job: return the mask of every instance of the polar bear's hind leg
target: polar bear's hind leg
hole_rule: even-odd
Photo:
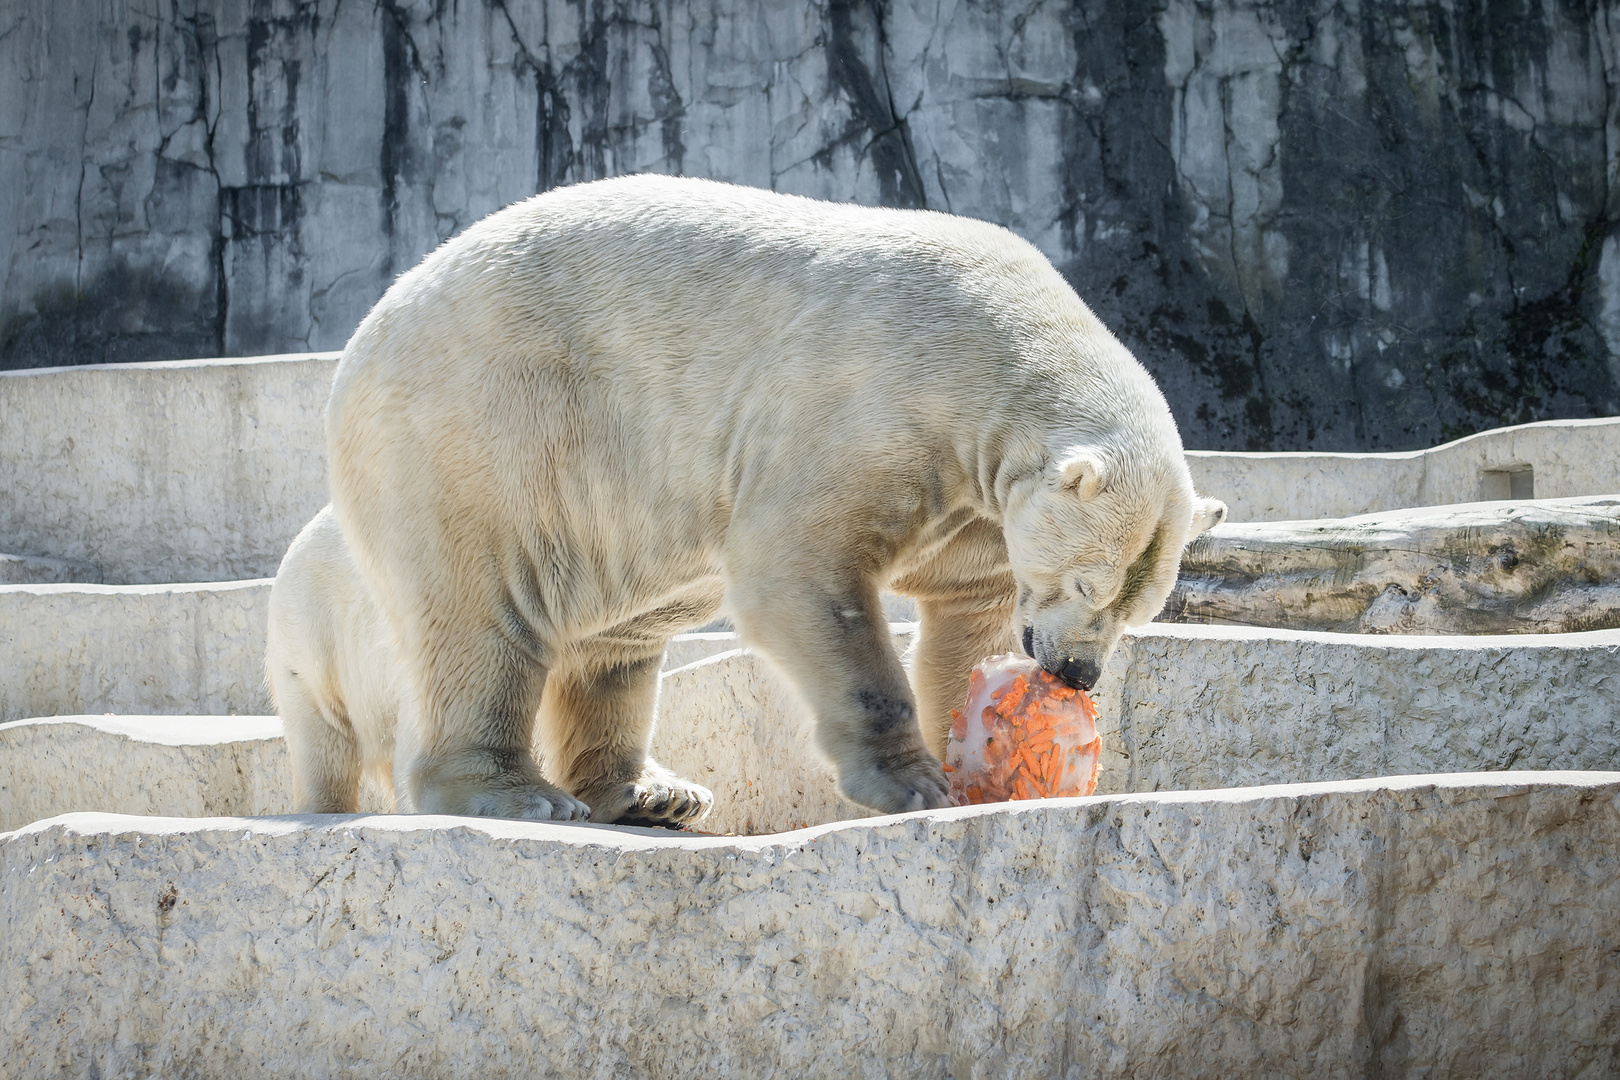
[[[454,625],[455,619],[429,625],[433,636],[418,652],[419,725],[405,779],[408,801],[419,813],[481,816],[537,820],[588,820],[590,807],[542,776],[531,749],[535,717],[547,679],[546,670],[493,629]]]
[[[357,813],[358,795],[362,769],[356,738],[346,719],[330,720],[297,674],[284,667],[273,666],[271,679],[276,706],[282,721],[293,781],[295,810],[299,813]]]
[[[548,771],[591,807],[593,821],[676,825],[701,818],[709,809],[714,798],[707,788],[678,776],[648,757],[664,642],[659,642],[644,656],[614,657],[573,672],[551,675],[541,709],[541,732]]]

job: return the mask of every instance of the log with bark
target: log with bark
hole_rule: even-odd
[[[1423,634],[1552,633],[1620,627],[1620,495],[1578,498],[1474,503],[1383,512],[1343,519],[1225,524],[1196,539],[1185,551],[1178,585],[1160,617],[1161,621],[1240,624],[1342,632]]]

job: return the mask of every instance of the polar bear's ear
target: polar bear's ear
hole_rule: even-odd
[[[1188,537],[1196,536],[1211,529],[1224,521],[1228,511],[1227,505],[1218,500],[1209,498],[1197,498],[1195,503],[1191,530]]]
[[[1105,479],[1104,464],[1100,456],[1089,450],[1074,450],[1055,465],[1055,479],[1060,489],[1074,491],[1083,501],[1093,498],[1103,490]]]

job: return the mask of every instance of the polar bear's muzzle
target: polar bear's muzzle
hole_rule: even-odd
[[[1048,642],[1038,641],[1034,625],[1027,625],[1023,631],[1022,642],[1025,653],[1038,662],[1042,668],[1067,685],[1088,692],[1093,689],[1101,674],[1102,660],[1106,653],[1095,655],[1083,646],[1066,654]]]

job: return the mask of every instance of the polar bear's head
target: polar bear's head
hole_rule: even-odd
[[[1228,510],[1223,503],[1195,495],[1183,460],[1164,458],[1156,465],[1119,457],[1113,465],[1105,453],[1081,446],[1064,451],[1014,487],[1004,522],[1007,549],[1018,588],[1015,627],[1028,654],[1069,685],[1091,690],[1125,627],[1145,624],[1160,612],[1175,584],[1183,547],[1196,535],[1220,523]]]

